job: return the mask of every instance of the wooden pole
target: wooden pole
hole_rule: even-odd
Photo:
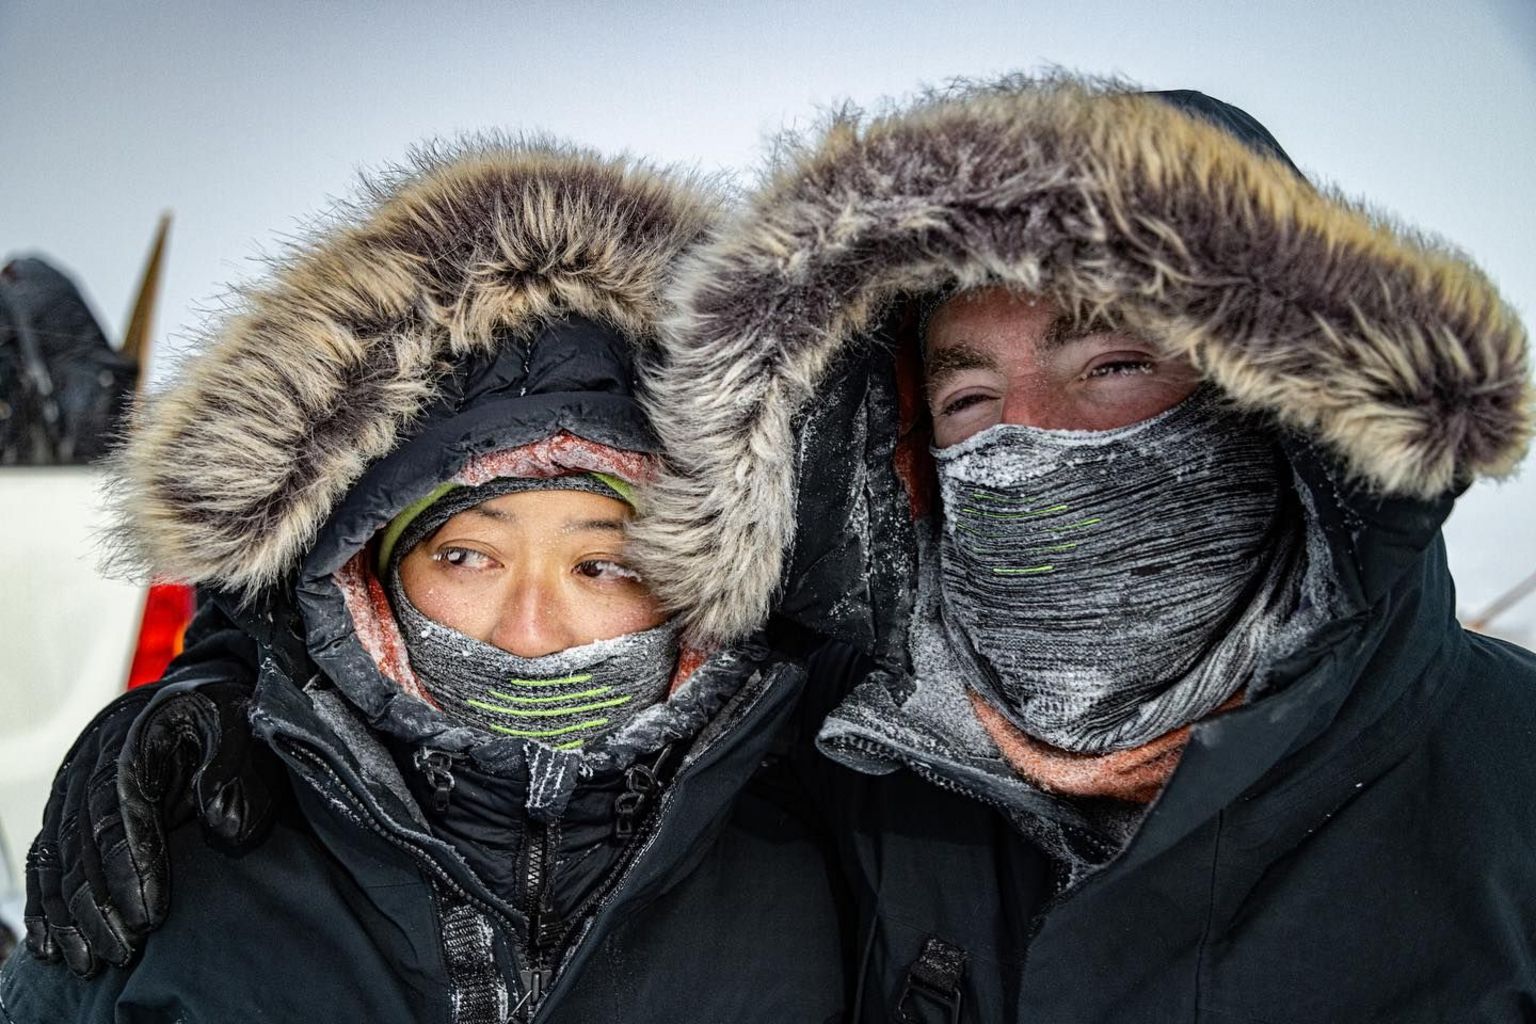
[[[1467,623],[1467,628],[1479,632],[1484,632],[1493,619],[1536,591],[1536,572],[1532,574],[1496,598]]]
[[[153,316],[157,299],[162,264],[172,216],[168,210],[159,219],[151,249],[143,272],[120,350],[122,354],[135,360],[139,367],[138,383],[142,387],[147,368],[152,342]]]

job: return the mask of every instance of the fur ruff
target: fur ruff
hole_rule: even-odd
[[[343,210],[313,241],[294,246],[262,283],[235,294],[231,311],[184,361],[170,386],[136,409],[128,438],[113,460],[116,560],[130,571],[249,592],[275,583],[292,571],[333,509],[370,463],[387,454],[430,401],[452,361],[528,336],[549,320],[573,313],[606,323],[645,347],[653,346],[663,308],[660,294],[680,252],[716,222],[722,198],[705,182],[638,162],[542,141],[477,140],[416,152],[409,165],[367,182],[362,201]]]
[[[795,527],[795,423],[836,359],[861,344],[893,296],[1000,283],[1045,296],[1079,315],[1098,315],[1186,355],[1239,405],[1314,438],[1356,479],[1381,494],[1429,497],[1481,475],[1507,475],[1524,455],[1532,423],[1524,329],[1484,275],[1460,255],[1298,178],[1289,168],[1156,98],[1135,95],[1123,86],[1061,77],[1043,81],[1017,79],[929,96],[907,109],[866,121],[854,113],[838,114],[813,143],[786,142],[778,165],[754,200],[713,242],[684,260],[664,334],[667,363],[650,388],[671,470],[651,490],[635,533],[648,577],[671,608],[689,609],[695,639],[728,642],[765,620]]]

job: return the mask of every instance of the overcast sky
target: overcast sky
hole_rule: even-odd
[[[257,272],[253,259],[335,196],[349,195],[358,170],[390,162],[423,137],[484,128],[543,129],[602,148],[741,173],[757,165],[768,134],[809,121],[821,105],[909,93],[921,83],[1051,65],[1126,76],[1150,88],[1196,88],[1240,105],[1267,125],[1304,170],[1457,243],[1487,270],[1529,323],[1536,314],[1536,8],[1534,0],[1296,0],[1112,2],[734,2],[374,3],[0,1],[0,254],[41,251],[75,274],[112,335],[120,331],[156,217],[163,208],[176,213],[158,328],[163,347],[185,337],[224,284]],[[1477,486],[1462,502],[1447,529],[1463,607],[1476,609],[1536,566],[1536,474],[1528,469],[1514,484]],[[1536,639],[1535,597],[1504,622],[1510,634]]]

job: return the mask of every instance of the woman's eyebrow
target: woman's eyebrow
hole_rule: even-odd
[[[926,385],[929,391],[937,390],[956,375],[964,371],[976,369],[998,371],[1000,366],[991,355],[965,343],[959,343],[935,351],[928,358],[926,364]]]

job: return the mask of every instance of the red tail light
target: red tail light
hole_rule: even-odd
[[[157,584],[150,587],[146,600],[127,685],[129,689],[159,680],[170,662],[183,648],[184,633],[196,607],[193,587],[177,584]]]

